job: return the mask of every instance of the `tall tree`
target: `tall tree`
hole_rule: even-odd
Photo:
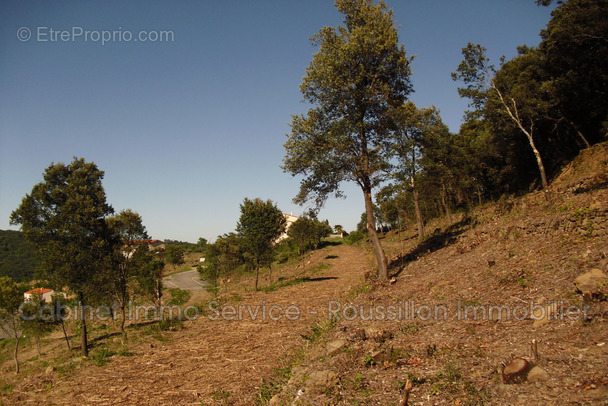
[[[165,265],[164,261],[157,257],[156,253],[149,250],[147,246],[143,244],[138,246],[133,255],[133,259],[136,264],[136,268],[138,272],[136,276],[137,286],[138,291],[145,296],[152,299],[158,308],[158,312],[159,321],[163,321],[164,316],[162,307],[163,287],[163,273]]]
[[[20,367],[18,357],[19,345],[19,341],[23,332],[24,326],[24,321],[20,314],[20,307],[23,302],[23,295],[14,281],[10,277],[0,276],[0,328],[9,336],[15,340],[15,344],[13,356],[15,364],[15,374],[19,373]]]
[[[255,289],[258,290],[259,269],[264,264],[271,264],[272,260],[273,245],[277,239],[285,229],[286,218],[271,200],[264,201],[259,198],[251,199],[245,198],[243,202],[240,206],[241,214],[236,230],[243,238],[244,249],[251,255],[256,271],[256,276]]]
[[[394,152],[399,164],[394,176],[403,184],[408,183],[413,197],[418,229],[418,237],[421,241],[424,237],[424,224],[420,202],[420,187],[418,183],[419,174],[423,169],[423,158],[428,154],[435,154],[436,159],[440,159],[439,146],[435,141],[444,133],[449,132],[441,120],[439,113],[435,107],[427,108],[418,108],[413,102],[408,102],[396,110],[395,117],[396,129],[395,133]],[[438,164],[440,162],[431,162],[427,159],[427,166]]]
[[[462,51],[464,58],[452,76],[453,80],[462,80],[466,86],[458,89],[460,96],[470,98],[472,107],[482,110],[491,96],[495,96],[502,110],[526,137],[535,157],[540,175],[543,190],[546,191],[548,186],[546,171],[541,155],[534,138],[534,133],[537,117],[532,114],[522,114],[522,102],[518,99],[516,90],[510,94],[502,87],[498,85],[495,79],[496,71],[494,67],[486,56],[486,48],[478,44],[469,43]],[[525,94],[529,96],[530,92]]]
[[[105,272],[110,265],[109,260],[114,247],[114,243],[105,218],[113,213],[113,208],[107,203],[102,181],[104,173],[92,162],[88,163],[83,158],[74,158],[73,162],[67,165],[62,163],[52,164],[45,170],[43,181],[34,186],[30,194],[26,195],[21,204],[11,215],[11,224],[20,225],[26,239],[33,243],[42,260],[40,269],[43,278],[58,292],[65,286],[78,298],[81,329],[81,349],[84,356],[88,356],[87,333],[84,306],[89,298],[99,293]]]
[[[313,105],[306,114],[293,116],[289,138],[284,145],[286,152],[283,170],[294,175],[303,175],[299,193],[294,200],[299,205],[312,200],[319,209],[330,195],[341,197],[340,185],[344,180],[359,184],[364,196],[367,227],[377,261],[379,278],[385,281],[388,277],[387,260],[376,231],[376,222],[373,211],[372,190],[385,178],[390,152],[390,119],[392,110],[401,105],[412,90],[410,79],[410,61],[403,46],[399,44],[393,14],[382,0],[377,5],[371,0],[335,0],[336,7],[343,16],[343,26],[322,28],[311,40],[319,49],[308,67],[300,89],[306,101]]]
[[[109,276],[109,287],[116,300],[121,311],[121,331],[126,341],[127,335],[125,328],[126,320],[126,307],[131,296],[130,288],[130,284],[139,272],[138,268],[140,264],[133,258],[137,245],[136,240],[144,240],[149,238],[145,227],[139,214],[129,209],[122,211],[118,214],[109,218],[108,223],[109,227],[119,242],[116,246],[113,256],[113,266]]]
[[[551,99],[555,104],[552,118],[564,123],[567,130],[574,135],[570,138],[581,140],[583,147],[605,140],[608,136],[608,71],[608,0],[572,0],[564,2],[559,2],[548,25],[541,33],[542,40],[539,46],[545,68],[550,79],[547,84]]]

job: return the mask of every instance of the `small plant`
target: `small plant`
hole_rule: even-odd
[[[212,399],[217,402],[221,402],[222,404],[226,405],[230,404],[228,400],[230,398],[231,394],[227,391],[222,388],[214,389],[212,393]]]
[[[418,324],[414,323],[408,323],[403,326],[400,329],[402,333],[408,335],[417,333],[421,328],[422,327]]]
[[[190,298],[192,294],[188,291],[177,288],[173,288],[175,289],[170,289],[171,298],[169,302],[167,303],[170,305],[182,305],[186,303]]]
[[[103,366],[109,362],[110,361],[110,357],[116,354],[116,352],[111,350],[104,346],[100,348],[99,349],[99,350],[95,352],[91,358],[95,363],[98,366]]]
[[[523,288],[526,288],[528,283],[527,279],[525,277],[521,276],[517,279],[518,284]]]
[[[316,324],[311,327],[311,332],[308,334],[301,334],[301,337],[313,343],[317,342],[321,338],[326,335],[326,333],[336,325],[337,321],[336,317],[332,317],[332,319],[322,324]]]
[[[363,361],[363,365],[367,367],[370,367],[376,364],[371,354],[367,354]]]
[[[5,384],[1,386],[0,387],[0,392],[5,394],[10,395],[12,394],[14,389],[14,385],[12,384]]]

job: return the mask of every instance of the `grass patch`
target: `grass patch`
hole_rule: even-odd
[[[91,356],[91,360],[94,361],[97,366],[103,366],[109,362],[110,361],[110,357],[117,354],[117,352],[109,349],[105,346],[104,346],[100,348]]]
[[[14,389],[14,385],[9,383],[10,384],[5,384],[1,386],[0,387],[0,393],[3,393],[7,395],[11,395],[13,393]]]
[[[334,328],[337,324],[337,320],[335,317],[330,320],[328,320],[322,323],[318,323],[311,326],[310,331],[306,334],[300,334],[302,338],[308,341],[312,344],[327,336],[328,331]]]
[[[171,300],[167,303],[170,305],[181,305],[185,304],[189,300],[191,296],[191,292],[177,288],[170,289]]]

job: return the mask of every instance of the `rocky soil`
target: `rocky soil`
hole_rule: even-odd
[[[604,144],[585,152],[554,180],[546,197],[542,192],[509,198],[455,216],[452,223],[436,220],[426,226],[433,234],[419,245],[413,229],[388,233],[382,240],[391,261],[391,282],[377,283],[370,276],[374,258],[367,244],[349,246],[333,243],[307,257],[305,267],[295,264],[274,272],[274,278],[281,277],[275,289],[254,292],[250,276],[230,283],[221,303],[224,317],[241,320],[214,320],[218,314],[204,305],[205,315],[161,332],[144,325],[129,328],[130,340],[121,350],[103,357],[102,349],[120,344],[120,336],[109,330],[94,331],[92,360],[84,360],[62,349],[61,336],[45,344],[44,355],[38,358],[31,347],[23,356],[25,373],[12,376],[10,358],[3,357],[0,397],[2,404],[48,404],[255,405],[397,405],[402,404],[419,405],[607,404],[608,394],[608,242],[608,145]],[[299,309],[299,318],[270,320],[269,314],[286,316],[271,305],[286,310],[291,304]]]

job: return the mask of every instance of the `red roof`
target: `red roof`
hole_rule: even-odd
[[[132,240],[125,243],[126,244],[130,245],[135,244],[140,244],[149,243],[147,244],[159,242],[161,241],[157,239],[150,239],[148,240]]]
[[[25,292],[25,294],[31,294],[42,295],[46,293],[52,292],[52,289],[40,288],[35,288],[35,289]]]

